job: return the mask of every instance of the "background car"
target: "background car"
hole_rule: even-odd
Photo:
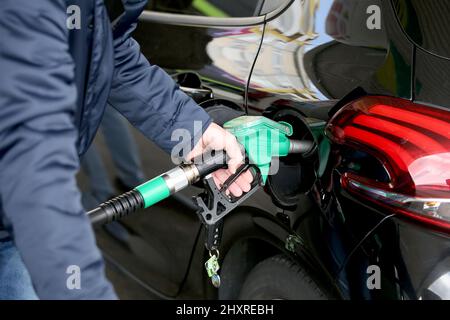
[[[204,231],[189,197],[202,191],[194,186],[181,195],[97,231],[98,243],[108,263],[108,274],[122,298],[265,299],[450,299],[450,90],[449,3],[445,1],[405,0],[378,1],[356,0],[317,1],[203,0],[184,1],[154,0],[143,15],[135,35],[149,61],[166,69],[187,93],[199,102],[219,123],[240,114],[261,115],[293,124],[295,138],[315,139],[318,151],[307,157],[290,156],[280,162],[279,174],[270,176],[266,187],[226,217],[220,255],[222,284],[218,290],[212,287],[203,265],[208,256],[204,243]],[[148,177],[152,177],[173,166],[169,158],[135,131]]]

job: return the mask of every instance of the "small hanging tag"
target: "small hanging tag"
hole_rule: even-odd
[[[205,268],[207,272],[207,273],[210,278],[217,274],[217,272],[220,268],[220,267],[217,256],[216,255],[212,255],[206,262],[205,264]]]

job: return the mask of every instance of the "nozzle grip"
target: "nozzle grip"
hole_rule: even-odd
[[[221,150],[219,151],[212,151],[211,153],[202,155],[193,159],[193,162],[197,169],[201,178],[202,178],[215,171],[222,168],[227,168],[227,163],[229,159],[225,151]]]

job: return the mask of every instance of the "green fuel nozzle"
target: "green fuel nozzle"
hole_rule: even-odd
[[[87,213],[94,225],[99,225],[119,219],[141,208],[147,208],[163,200],[173,194],[202,179],[217,170],[226,166],[227,161],[225,152],[219,151],[206,155],[202,155],[198,160],[194,159],[192,164],[183,164],[169,171],[138,186],[132,190],[102,204]],[[224,128],[234,135],[245,150],[249,163],[258,169],[262,185],[266,182],[270,167],[273,158],[286,156],[291,153],[307,153],[312,150],[314,146],[313,142],[288,139],[293,133],[293,127],[285,122],[277,122],[261,116],[242,116],[229,121],[224,124]]]
[[[224,128],[234,135],[244,148],[251,164],[255,165],[259,169],[262,179],[262,183],[266,182],[271,163],[274,157],[283,157],[295,153],[306,153],[312,150],[314,146],[313,142],[297,140],[290,140],[289,138],[293,133],[293,128],[289,123],[283,122],[277,122],[262,116],[242,116],[231,120],[224,124]]]

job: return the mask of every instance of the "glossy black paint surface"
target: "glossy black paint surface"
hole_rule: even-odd
[[[449,235],[390,214],[354,197],[343,190],[340,181],[341,174],[349,170],[349,163],[357,163],[366,175],[383,175],[364,155],[330,145],[322,134],[331,109],[343,98],[352,93],[389,95],[444,107],[450,106],[449,70],[450,62],[415,46],[397,18],[395,3],[359,0],[320,1],[295,1],[282,15],[262,26],[224,29],[141,23],[135,35],[148,59],[174,74],[195,71],[203,81],[203,85],[212,89],[215,97],[231,101],[244,110],[246,84],[249,79],[248,108],[251,114],[262,114],[280,120],[294,122],[294,135],[299,137],[314,136],[321,149],[308,159],[288,158],[282,162],[279,176],[273,177],[266,188],[225,219],[224,237],[221,248],[223,285],[219,293],[209,285],[203,267],[206,255],[203,244],[203,231],[194,212],[171,199],[151,210],[151,214],[138,214],[99,234],[100,247],[106,243],[115,250],[104,250],[109,257],[147,285],[166,297],[211,298],[237,298],[243,278],[256,263],[282,251],[302,264],[325,291],[338,298],[351,299],[403,299],[438,298],[427,289],[442,275],[450,272],[450,242]],[[370,30],[365,27],[366,7],[373,4],[381,6],[382,30]],[[382,277],[381,289],[369,290],[366,284],[369,275],[366,268],[371,265],[379,265]],[[291,234],[302,240],[292,253],[286,249],[286,240]],[[159,173],[170,167],[170,163],[157,162],[154,170]],[[250,70],[264,32],[263,43],[251,75]],[[192,189],[191,194],[199,193],[199,189]],[[165,221],[164,226],[154,222]],[[423,28],[420,23],[413,28]]]
[[[432,54],[443,57],[450,57],[450,47],[448,41],[448,37],[449,20],[447,14],[450,9],[450,2],[443,0],[428,1],[424,0],[393,0],[393,5],[400,24],[408,37],[415,45]]]

